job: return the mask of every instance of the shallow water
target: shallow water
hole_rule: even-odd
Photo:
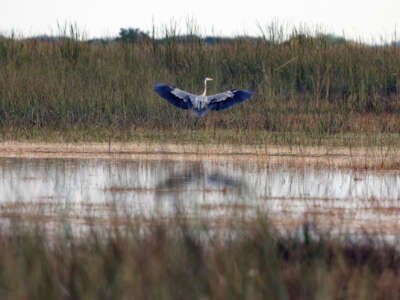
[[[357,171],[330,168],[324,169],[309,167],[295,168],[282,165],[278,167],[259,162],[209,161],[194,162],[188,161],[139,161],[117,160],[75,159],[5,159],[0,159],[0,216],[3,220],[15,218],[52,220],[57,217],[65,217],[77,223],[83,222],[89,217],[99,220],[122,217],[134,218],[169,217],[178,212],[193,217],[209,218],[214,221],[239,218],[251,219],[259,212],[266,212],[273,223],[283,230],[296,228],[307,222],[339,232],[377,232],[387,234],[396,234],[400,228],[399,216],[400,210],[400,172]]]

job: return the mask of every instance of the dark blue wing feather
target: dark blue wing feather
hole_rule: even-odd
[[[192,104],[190,98],[192,94],[188,93],[184,91],[171,86],[166,85],[162,83],[157,82],[154,86],[154,91],[158,93],[161,97],[165,99],[172,104],[182,109],[188,109],[192,107]]]
[[[253,91],[245,90],[239,90],[233,89],[219,94],[208,96],[208,103],[209,101],[208,107],[212,110],[219,110],[227,108],[237,103],[239,103],[249,98],[253,95]]]

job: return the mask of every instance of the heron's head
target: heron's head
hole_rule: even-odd
[[[205,76],[205,81],[212,81],[213,79],[214,78],[206,77]]]

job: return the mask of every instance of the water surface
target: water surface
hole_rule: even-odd
[[[398,220],[400,209],[400,173],[391,171],[359,171],[330,168],[315,168],[311,167],[295,168],[283,165],[279,166],[271,166],[267,163],[253,162],[217,161],[207,160],[194,162],[185,160],[177,161],[158,160],[150,161],[84,159],[13,159],[5,158],[0,160],[0,191],[1,219],[8,219],[16,217],[27,219],[34,218],[48,219],[65,216],[74,222],[83,222],[88,216],[102,220],[112,217],[144,218],[173,216],[178,212],[193,217],[207,218],[214,220],[242,218],[251,219],[261,212],[266,212],[271,221],[280,228],[289,229],[296,228],[306,221],[332,230],[358,232],[366,230],[372,232],[382,232],[388,234],[396,234],[400,228]]]

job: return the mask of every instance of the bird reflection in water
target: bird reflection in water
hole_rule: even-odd
[[[181,213],[189,210],[197,205],[217,205],[229,202],[230,203],[239,201],[243,201],[246,191],[248,190],[246,185],[243,181],[232,176],[226,175],[220,171],[213,168],[208,168],[204,162],[194,162],[189,164],[183,171],[173,172],[168,176],[157,184],[155,193],[157,209],[161,211],[169,210],[169,212]]]

